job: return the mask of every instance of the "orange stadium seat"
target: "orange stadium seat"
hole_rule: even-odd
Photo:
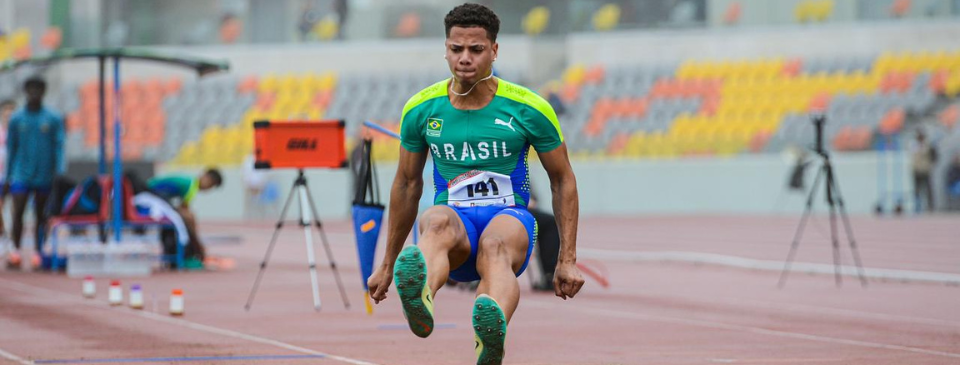
[[[803,64],[802,59],[798,58],[793,58],[783,63],[780,74],[785,77],[794,77],[800,74],[802,70]]]
[[[889,10],[891,17],[895,17],[898,18],[907,15],[912,4],[910,0],[895,0],[891,5]]]
[[[165,91],[164,88],[163,83],[160,79],[156,78],[151,78],[143,83],[143,92],[151,96],[158,95],[162,97]]]
[[[808,111],[817,113],[826,111],[831,99],[830,94],[824,92],[817,94],[811,99],[807,108]]]
[[[611,112],[612,116],[620,117],[629,115],[633,105],[634,101],[629,97],[625,97],[615,100],[613,103]]]
[[[635,98],[631,100],[626,110],[626,114],[637,118],[641,117],[646,113],[648,106],[648,99],[641,97],[639,98]]]
[[[584,132],[589,136],[596,136],[602,131],[606,124],[608,118],[614,114],[613,109],[614,111],[615,100],[608,98],[601,98],[594,104],[589,121],[585,126]]]
[[[260,93],[256,101],[255,107],[262,111],[266,111],[272,109],[276,100],[275,94],[271,93]]]
[[[592,67],[585,73],[583,81],[588,84],[598,84],[604,81],[605,75],[605,70],[604,66],[600,65],[596,65]]]
[[[333,92],[330,90],[319,90],[316,94],[312,104],[320,108],[327,108],[331,101],[333,97]]]
[[[79,129],[82,125],[81,113],[79,110],[70,113],[65,117],[66,129],[69,131],[75,131]]]
[[[125,81],[121,85],[120,91],[125,95],[136,94],[140,93],[141,89],[141,82],[135,79]]]
[[[698,113],[704,116],[711,116],[715,115],[719,107],[721,102],[721,98],[719,94],[712,94],[707,96],[702,100],[701,107]]]
[[[561,95],[562,99],[566,102],[572,102],[576,101],[579,97],[580,93],[580,86],[573,84],[565,84],[561,91]]]
[[[929,88],[935,92],[939,94],[945,94],[947,82],[949,77],[949,71],[944,70],[940,70],[933,73],[930,79],[929,84]]]
[[[901,108],[896,108],[889,111],[881,120],[879,124],[879,129],[882,134],[887,135],[891,135],[901,131],[904,125],[905,111]]]
[[[247,93],[254,92],[258,89],[259,83],[258,78],[252,74],[248,76],[244,77],[240,83],[238,83],[237,88],[238,92],[243,93]]]
[[[946,108],[938,115],[938,119],[942,125],[951,130],[957,122],[960,117],[960,105],[954,104]]]
[[[742,11],[742,6],[740,2],[736,1],[730,3],[724,13],[723,18],[723,23],[729,25],[737,24],[740,20]]]
[[[177,78],[170,78],[163,83],[164,94],[173,94],[178,92],[183,88],[183,83],[181,79]]]
[[[835,150],[840,151],[846,151],[849,149],[850,141],[850,137],[852,130],[850,126],[844,126],[836,133],[832,141],[832,146]]]
[[[629,140],[629,136],[625,133],[620,132],[614,135],[608,146],[607,151],[610,155],[618,155],[622,154],[626,147]]]
[[[869,148],[872,140],[873,133],[870,127],[864,126],[855,127],[852,136],[852,148],[856,150],[865,150]]]

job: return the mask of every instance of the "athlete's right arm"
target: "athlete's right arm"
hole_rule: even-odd
[[[399,157],[399,166],[391,190],[389,205],[389,214],[387,236],[387,245],[383,261],[367,282],[372,299],[377,303],[386,298],[386,294],[392,281],[394,263],[402,249],[416,217],[419,202],[423,189],[423,170],[427,156],[427,151],[412,152],[401,146]]]

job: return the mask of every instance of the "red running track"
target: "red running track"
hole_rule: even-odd
[[[832,276],[794,273],[783,290],[776,287],[778,272],[676,262],[635,262],[630,255],[668,251],[719,254],[758,260],[784,260],[798,217],[715,217],[655,217],[583,219],[580,232],[581,258],[618,253],[624,259],[602,259],[610,274],[611,288],[603,289],[590,280],[579,297],[567,301],[528,290],[527,278],[521,277],[522,301],[508,332],[506,364],[960,364],[960,288],[950,285],[892,280],[871,281],[865,290],[851,276],[837,289]],[[437,322],[444,324],[428,339],[419,339],[401,327],[404,322],[394,290],[371,317],[364,312],[351,228],[347,222],[327,222],[327,233],[353,306],[345,311],[322,249],[317,250],[323,311],[313,312],[302,231],[292,225],[285,228],[251,312],[242,309],[272,230],[270,223],[204,225],[203,233],[241,235],[243,244],[210,246],[212,254],[236,258],[237,269],[223,272],[159,272],[148,278],[124,280],[124,284],[138,283],[144,286],[147,308],[143,311],[106,305],[107,279],[98,280],[98,298],[87,300],[80,297],[80,280],[50,274],[0,271],[0,363],[90,363],[101,360],[160,363],[191,360],[195,363],[338,364],[465,364],[475,362],[469,316],[473,293],[445,288],[437,296]],[[854,218],[853,222],[864,264],[870,268],[909,270],[953,275],[960,274],[960,225],[955,217],[895,219]],[[832,264],[826,219],[820,218],[809,226],[796,261]],[[166,316],[167,296],[174,287],[184,289],[187,315],[179,319]],[[851,264],[849,250],[843,249],[844,264]]]

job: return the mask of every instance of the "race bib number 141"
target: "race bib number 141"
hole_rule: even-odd
[[[515,206],[512,182],[510,176],[486,171],[472,170],[457,177],[448,183],[448,205],[459,207],[484,206]]]

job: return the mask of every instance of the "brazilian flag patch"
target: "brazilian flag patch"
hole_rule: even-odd
[[[427,133],[426,131],[427,136],[436,137],[440,137],[442,129],[443,120],[434,118],[429,118],[427,121]]]

